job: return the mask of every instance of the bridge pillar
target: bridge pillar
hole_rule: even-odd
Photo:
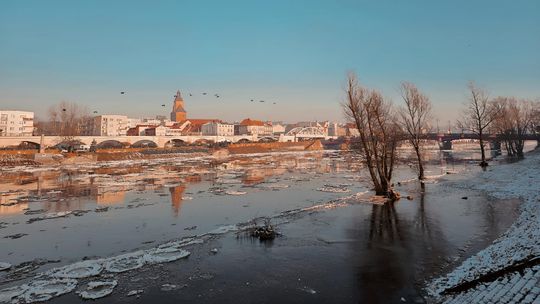
[[[450,140],[443,140],[439,142],[439,146],[440,150],[452,150],[452,141]]]

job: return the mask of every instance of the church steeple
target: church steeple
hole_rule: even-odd
[[[179,90],[178,89],[173,102],[173,108],[171,114],[171,121],[179,122],[182,121],[186,120],[187,115],[185,110],[184,107],[184,101]]]
[[[179,90],[177,90],[177,92],[175,96],[175,101],[183,101],[183,97],[182,99],[181,94]]]

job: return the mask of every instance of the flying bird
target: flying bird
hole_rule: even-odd
[[[277,102],[273,102],[274,106],[276,103]]]
[[[251,99],[251,103],[252,102],[255,100]]]
[[[93,111],[93,113],[98,113],[98,111]]]
[[[191,92],[190,94],[189,92],[189,96],[192,96]]]
[[[202,92],[202,95],[206,95],[208,94],[204,92],[203,94]]]
[[[122,94],[122,95],[126,93],[125,91],[121,91],[120,94]]]
[[[163,104],[162,103],[162,107],[165,107],[167,105]]]
[[[260,100],[259,102],[264,103],[265,101],[264,100]]]
[[[64,112],[66,112],[66,109],[64,108],[61,110]]]

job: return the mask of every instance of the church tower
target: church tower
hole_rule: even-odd
[[[178,90],[175,96],[173,107],[171,114],[171,121],[178,122],[186,120],[187,114],[184,108],[184,101],[179,90]]]

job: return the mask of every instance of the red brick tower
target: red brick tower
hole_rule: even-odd
[[[173,109],[171,113],[171,121],[180,122],[186,120],[187,114],[184,108],[184,101],[179,90],[178,90],[175,96],[174,104],[173,105]]]

